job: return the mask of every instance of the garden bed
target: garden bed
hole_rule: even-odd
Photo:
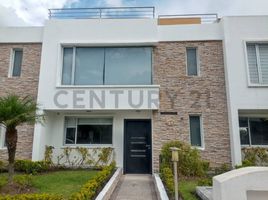
[[[53,171],[50,171],[33,175],[29,174],[21,173],[15,175],[12,184],[7,184],[7,173],[0,173],[0,200],[19,199],[45,199],[55,200],[57,199],[64,200],[62,199],[79,200],[94,199],[98,194],[112,175],[115,169],[115,163],[103,168],[102,170],[89,170],[85,169]]]

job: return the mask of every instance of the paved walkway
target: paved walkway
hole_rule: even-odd
[[[127,174],[129,175],[123,175],[114,192],[112,195],[111,200],[155,200],[157,199],[155,190],[154,185],[153,179],[151,175],[131,175]]]

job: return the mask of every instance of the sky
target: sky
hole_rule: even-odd
[[[106,7],[135,6],[154,6],[156,9],[156,14],[191,14],[195,13],[199,14],[210,13],[218,13],[220,17],[222,16],[245,15],[268,15],[268,0],[0,0],[0,26],[42,26],[48,17],[48,8],[71,8]]]

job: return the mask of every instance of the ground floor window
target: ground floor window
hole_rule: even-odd
[[[190,137],[191,145],[193,146],[200,147],[204,146],[202,144],[202,137],[201,133],[202,135],[201,122],[201,116],[197,116],[191,115],[189,116],[190,130]]]
[[[70,117],[66,117],[65,120],[65,144],[112,144],[112,127],[113,122],[112,118],[82,118]]]
[[[6,130],[4,126],[0,124],[0,148],[2,148],[6,147]]]
[[[243,117],[239,117],[240,136],[241,144],[242,145],[268,145],[268,118],[255,118]]]

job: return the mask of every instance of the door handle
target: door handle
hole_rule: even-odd
[[[149,149],[151,149],[151,145],[144,145]]]

